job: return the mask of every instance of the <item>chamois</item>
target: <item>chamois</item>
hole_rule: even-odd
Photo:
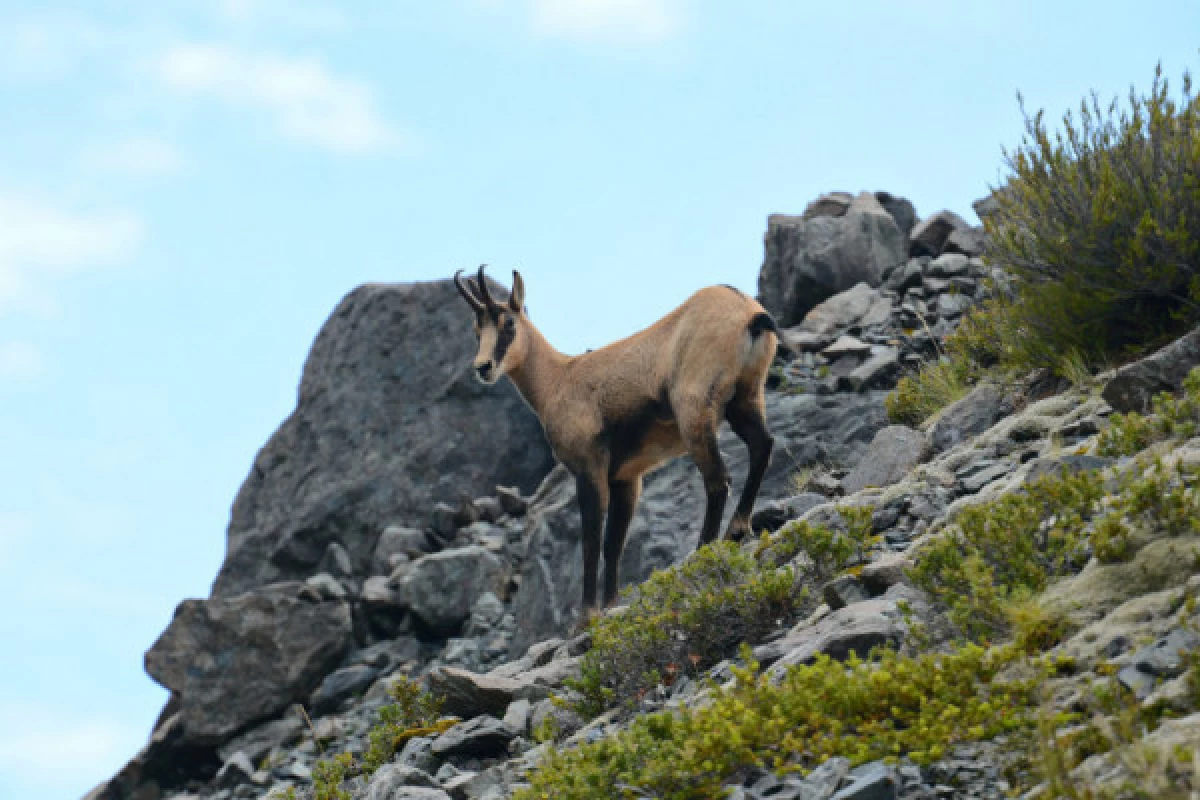
[[[764,383],[778,343],[776,323],[760,304],[733,287],[715,286],[702,289],[649,328],[602,348],[571,358],[552,347],[526,316],[524,280],[515,270],[509,301],[498,304],[490,294],[482,265],[474,282],[455,273],[454,284],[475,313],[475,329],[481,345],[473,364],[478,380],[490,385],[506,374],[540,420],[555,455],[575,476],[582,523],[584,609],[596,607],[598,568],[603,535],[605,605],[611,605],[617,596],[619,561],[646,472],[673,457],[688,452],[702,474],[707,498],[699,545],[715,539],[729,490],[729,477],[718,448],[717,431],[723,418],[748,447],[750,470],[726,535],[736,538],[750,531],[750,515],[771,455],[773,439],[765,423]]]

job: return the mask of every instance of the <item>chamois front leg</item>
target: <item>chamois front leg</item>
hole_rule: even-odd
[[[630,523],[640,494],[642,483],[641,475],[627,481],[614,481],[609,484],[610,497],[604,542],[604,607],[611,606],[617,598],[619,586],[619,565]]]
[[[608,507],[609,497],[607,480],[603,478],[598,479],[588,472],[581,472],[576,477],[578,500],[581,514],[583,559],[583,607],[586,614],[597,607],[597,588],[604,519]]]

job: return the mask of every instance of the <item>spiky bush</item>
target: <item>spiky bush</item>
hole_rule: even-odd
[[[611,705],[634,705],[647,689],[689,675],[695,675],[735,652],[739,643],[756,641],[781,624],[791,620],[808,599],[791,568],[764,565],[731,542],[721,541],[705,546],[680,565],[657,572],[639,588],[638,593],[624,612],[599,618],[591,625],[592,647],[582,660],[580,678],[567,684],[582,697],[577,709],[586,716],[594,716]]]
[[[986,258],[1014,274],[1017,302],[1010,306],[996,338],[1005,342],[1008,358],[1023,367],[1059,367],[1064,353],[1077,353],[1092,363],[1146,348],[1200,321],[1200,103],[1185,72],[1179,98],[1173,98],[1160,66],[1146,95],[1131,90],[1125,103],[1102,104],[1094,94],[1063,116],[1059,131],[1048,130],[1043,111],[1025,115],[1025,135],[1015,151],[1004,153],[1008,174],[996,195],[999,209],[984,220],[989,236]]]

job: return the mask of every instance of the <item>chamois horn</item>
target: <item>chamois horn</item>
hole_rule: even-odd
[[[484,275],[486,264],[481,264],[478,270],[476,281],[479,295],[482,300],[488,309],[492,309],[496,308],[496,304],[488,289]]]
[[[476,313],[482,311],[484,308],[483,304],[479,301],[464,283],[461,277],[463,270],[459,269],[454,276],[454,282],[459,292]]]

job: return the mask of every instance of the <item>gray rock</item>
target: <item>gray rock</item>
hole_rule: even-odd
[[[249,757],[245,753],[238,751],[226,760],[214,779],[214,785],[220,788],[233,788],[240,785],[251,782],[255,771],[254,766]]]
[[[947,319],[952,319],[960,316],[972,307],[975,303],[973,298],[964,294],[946,293],[938,296],[936,306],[937,315]]]
[[[334,710],[346,698],[364,691],[371,685],[379,674],[378,669],[362,664],[341,668],[326,676],[312,696],[310,703],[313,712],[320,714]]]
[[[582,590],[582,560],[574,482],[564,467],[554,470],[532,499],[522,538],[526,542],[519,588],[511,605],[518,624],[509,653],[520,656],[531,644],[552,635],[563,635],[578,617]],[[818,463],[836,465],[855,463],[875,433],[887,424],[882,391],[832,397],[767,393],[767,419],[777,443],[759,495],[759,505],[794,494],[792,476],[801,468]],[[676,460],[647,476],[642,497],[630,528],[620,572],[622,586],[643,581],[655,570],[677,562],[693,551],[704,509],[702,479],[687,458]],[[722,430],[718,443],[731,476],[735,499],[746,474],[746,447],[728,430]],[[734,500],[726,508],[726,521],[733,513]]]
[[[752,515],[751,521],[752,529],[756,532],[763,531],[774,532],[791,520],[799,517],[811,509],[828,501],[827,497],[813,492],[805,492],[769,503],[761,508]]]
[[[899,603],[904,602],[918,616],[929,608],[925,595],[910,587],[901,585],[891,588],[884,596],[853,604],[832,612],[813,624],[802,623],[780,639],[754,648],[754,657],[762,664],[772,664],[768,672],[773,680],[781,679],[787,667],[793,664],[812,663],[821,652],[839,661],[853,653],[863,657],[874,647],[883,645],[894,646],[900,643],[907,630],[907,621]]]
[[[1012,410],[1011,404],[1005,395],[996,387],[990,384],[981,384],[964,397],[941,411],[929,429],[930,439],[935,452],[942,452],[988,429]]]
[[[802,215],[804,219],[812,219],[818,217],[840,217],[846,213],[854,198],[852,194],[846,192],[836,191],[822,195],[807,205]]]
[[[899,786],[898,777],[892,767],[882,762],[874,762],[859,767],[852,771],[849,777],[849,784],[834,794],[831,800],[896,800]]]
[[[465,718],[470,718],[484,714],[501,714],[513,700],[516,693],[524,684],[516,679],[490,674],[480,674],[452,667],[442,667],[431,671],[427,677],[430,691],[445,698],[444,711]]]
[[[483,547],[469,546],[427,555],[414,562],[397,589],[399,595],[422,625],[436,634],[446,635],[456,632],[468,618],[476,601],[487,592],[500,592],[506,576],[506,568],[503,561]]]
[[[870,594],[863,582],[852,575],[846,574],[837,577],[825,584],[822,590],[822,597],[832,610],[837,610],[870,598]]]
[[[1059,454],[1039,458],[1033,463],[1025,481],[1031,482],[1050,475],[1059,475],[1105,469],[1116,463],[1116,459],[1087,455],[1065,454]]]
[[[926,274],[935,278],[950,278],[967,274],[968,270],[968,257],[960,253],[945,253],[930,261]]]
[[[845,382],[850,391],[859,392],[869,389],[887,388],[899,372],[900,368],[899,349],[888,346],[874,346],[874,351],[866,360],[856,367],[846,376]]]
[[[841,482],[848,495],[868,487],[887,487],[900,480],[927,456],[929,451],[929,442],[923,433],[901,425],[890,425],[877,433],[859,463]]]
[[[812,219],[774,215],[768,219],[768,229],[764,240],[765,256],[759,279],[759,299],[781,326],[787,327],[797,323],[818,303],[861,282],[878,287],[885,269],[904,263],[907,254],[905,237],[889,214],[852,211],[840,217],[819,217]]]
[[[180,696],[180,712],[185,739],[199,743],[220,743],[249,724],[273,716],[301,698],[340,660],[352,643],[352,625],[349,605],[340,599],[312,602],[299,598],[303,583],[286,581],[232,597],[184,601],[177,608],[171,623],[145,655],[145,667],[151,678]]]
[[[905,198],[893,195],[884,191],[876,191],[874,195],[877,201],[893,219],[902,234],[907,237],[915,225],[918,219],[916,210],[913,204]]]
[[[1200,326],[1169,345],[1138,361],[1120,368],[1115,375],[1105,386],[1102,393],[1105,400],[1117,411],[1123,412],[1136,411],[1140,412],[1149,409],[1153,396],[1161,392],[1175,392],[1181,388],[1184,380],[1192,369],[1200,365]]]
[[[999,462],[974,471],[962,478],[960,482],[964,490],[968,493],[976,493],[989,484],[1013,472],[1013,465],[1006,462]]]
[[[851,335],[842,335],[833,343],[821,351],[825,357],[834,359],[844,355],[867,355],[871,350],[872,346]]]
[[[480,716],[453,726],[434,741],[432,747],[433,753],[442,758],[461,756],[491,757],[504,753],[509,743],[520,733],[499,719],[489,716]]]
[[[912,230],[909,235],[909,254],[916,256],[927,255],[936,257],[941,254],[946,240],[953,231],[970,227],[963,219],[953,212],[947,210],[943,210],[919,222]]]
[[[829,335],[838,330],[854,325],[867,313],[880,296],[878,290],[863,282],[824,300],[809,311],[804,317],[801,323],[800,329],[818,334]]]
[[[927,256],[926,259],[913,258],[908,260],[903,267],[898,267],[889,274],[885,284],[887,288],[897,292],[902,293],[909,289],[922,285],[924,270],[927,260]]]
[[[384,529],[380,536],[373,555],[372,568],[376,574],[388,575],[393,569],[392,559],[396,556],[404,555],[413,560],[435,549],[424,530],[394,525]]]
[[[904,555],[893,553],[886,553],[864,566],[859,577],[865,587],[872,596],[877,596],[885,593],[893,586],[904,583],[907,579],[907,573],[914,565],[912,561]]]
[[[1158,678],[1172,678],[1183,674],[1186,668],[1185,658],[1186,654],[1200,647],[1200,635],[1188,628],[1177,628],[1154,644],[1140,649],[1132,658],[1132,663],[1140,671]]]
[[[540,701],[532,706],[529,719],[529,729],[534,732],[544,728],[549,722],[552,729],[558,737],[569,737],[584,727],[585,722],[582,717],[571,709],[560,706],[551,699],[547,698]]]
[[[529,700],[523,698],[514,701],[507,706],[502,720],[523,735],[529,730],[529,724],[532,706]]]
[[[429,283],[361,286],[345,297],[322,328],[306,361],[296,408],[259,453],[233,505],[225,559],[213,587],[214,597],[229,596],[269,583],[312,575],[330,543],[336,542],[348,553],[356,574],[368,573],[380,533],[387,525],[422,523],[434,502],[484,494],[499,482],[532,490],[553,464],[538,421],[510,384],[487,388],[473,379],[471,363],[477,349],[470,313],[450,280]]]
[[[432,751],[433,739],[428,737],[415,737],[408,740],[394,760],[394,763],[415,768],[431,774],[438,769],[439,759]]]
[[[266,754],[276,747],[281,747],[292,744],[299,740],[304,732],[304,725],[298,713],[290,712],[283,717],[256,727],[236,737],[220,747],[217,752],[220,759],[225,762],[239,752],[244,753],[253,765],[259,763]]]
[[[380,767],[371,777],[367,785],[364,800],[391,800],[398,797],[408,797],[407,791],[414,788],[439,789],[439,796],[446,796],[432,776],[424,771],[411,766],[394,763],[389,763]]]
[[[943,246],[943,253],[959,253],[969,256],[978,256],[983,254],[986,246],[986,234],[981,227],[957,229],[950,233]]]

